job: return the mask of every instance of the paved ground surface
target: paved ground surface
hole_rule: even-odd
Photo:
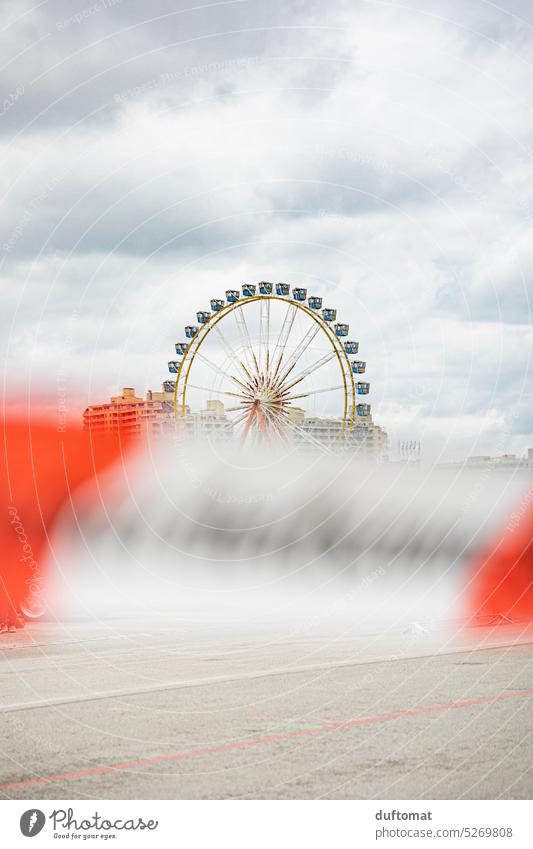
[[[285,636],[272,633],[185,636],[174,624],[162,622],[157,626],[118,620],[99,625],[42,623],[15,635],[0,635],[0,794],[4,798],[530,798],[533,787],[533,663],[533,631],[506,626],[466,633],[387,633],[338,638],[319,636]]]

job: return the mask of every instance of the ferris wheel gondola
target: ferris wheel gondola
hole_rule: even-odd
[[[304,302],[307,298],[307,290],[303,288],[293,287],[292,291],[292,295],[293,299],[300,302]]]
[[[197,312],[198,325],[187,325],[184,330],[188,342],[176,342],[175,349],[179,359],[168,363],[170,373],[175,375],[175,410],[178,424],[186,419],[190,410],[201,410],[206,401],[218,402],[209,409],[222,410],[229,429],[245,441],[253,438],[269,442],[277,440],[289,443],[293,437],[317,441],[305,428],[305,416],[325,416],[340,422],[339,433],[342,440],[358,419],[370,416],[370,405],[357,403],[357,396],[369,394],[369,383],[356,382],[354,375],[365,372],[366,363],[349,358],[358,352],[359,342],[345,340],[349,332],[349,323],[337,322],[337,310],[330,307],[322,308],[322,298],[315,295],[307,297],[307,288],[263,281],[257,284],[243,284],[241,290],[227,289],[225,299],[214,298],[210,301],[211,311],[201,310]]]

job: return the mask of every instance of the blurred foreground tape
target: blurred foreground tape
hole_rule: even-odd
[[[472,608],[474,619],[481,624],[487,621],[491,624],[504,623],[508,621],[533,620],[533,505],[527,500],[524,508],[518,513],[513,514],[507,526],[474,558],[472,582]]]
[[[12,619],[20,608],[28,616],[43,615],[47,602],[51,616],[77,615],[168,610],[201,624],[279,621],[285,616],[289,625],[349,627],[379,627],[392,624],[467,619],[478,625],[533,619],[533,499],[521,480],[487,479],[465,472],[460,476],[435,469],[428,473],[393,465],[378,467],[354,456],[344,458],[292,456],[284,460],[282,475],[277,457],[226,451],[223,458],[209,455],[204,444],[181,452],[171,440],[148,452],[124,434],[101,436],[70,427],[62,434],[50,420],[29,420],[11,415],[4,425],[0,463],[2,510],[0,580],[0,617]],[[512,514],[506,525],[491,541],[492,530]]]
[[[85,483],[92,481],[89,497],[94,504],[99,496],[99,478],[109,466],[128,450],[131,444],[123,434],[112,436],[96,436],[83,431],[79,428],[70,428],[65,432],[59,432],[54,424],[45,420],[25,419],[8,415],[4,423],[1,440],[0,475],[0,489],[2,504],[0,582],[0,617],[11,620],[19,609],[29,616],[40,616],[46,608],[46,576],[43,572],[43,565],[49,557],[50,532],[56,516],[68,501],[73,490]]]

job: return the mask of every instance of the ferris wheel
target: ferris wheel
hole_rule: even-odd
[[[197,311],[197,323],[185,326],[185,340],[174,344],[178,359],[168,362],[169,372],[177,378],[166,382],[166,387],[174,390],[176,423],[188,425],[203,409],[212,415],[203,418],[207,426],[212,421],[243,442],[319,442],[309,422],[329,422],[330,432],[341,442],[346,440],[358,418],[370,418],[370,404],[357,402],[369,392],[369,383],[360,380],[366,369],[366,362],[352,358],[358,354],[359,342],[349,340],[349,324],[337,321],[337,309],[323,305],[322,297],[308,296],[306,288],[263,282],[257,284],[244,284],[240,290],[226,290],[224,299],[211,299],[210,310]]]

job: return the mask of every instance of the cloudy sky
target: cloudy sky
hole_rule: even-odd
[[[448,459],[484,452],[522,451],[533,444],[531,295],[533,267],[533,6],[526,0],[505,0],[500,5],[482,0],[364,0],[232,0],[208,3],[191,0],[11,0],[2,7],[0,126],[2,336],[8,392],[65,398],[72,415],[88,401],[101,401],[125,385],[158,389],[184,324],[226,288],[261,279],[298,283],[323,296],[349,321],[368,364],[374,419],[388,430],[394,447],[398,438],[421,439],[427,458]]]

